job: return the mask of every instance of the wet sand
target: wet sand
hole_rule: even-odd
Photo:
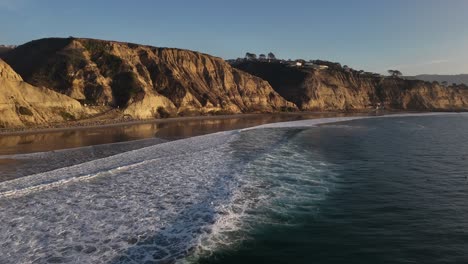
[[[221,116],[199,117],[191,117],[146,121],[142,121],[91,127],[78,127],[43,129],[12,132],[5,132],[0,135],[0,155],[22,154],[26,153],[41,152],[120,142],[152,138],[158,138],[168,140],[173,140],[211,133],[222,131],[238,129],[269,123],[338,116],[365,115],[365,113],[283,113],[281,114],[256,114]]]

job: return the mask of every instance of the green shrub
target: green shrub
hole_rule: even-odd
[[[77,69],[81,69],[85,67],[87,63],[85,58],[84,57],[81,53],[77,51],[72,51],[74,52],[71,52],[65,56],[64,60],[68,61],[68,64],[72,66],[75,70]]]
[[[229,115],[234,114],[231,111],[222,109],[220,110],[214,110],[209,112],[208,114],[213,115]]]
[[[185,110],[179,112],[178,115],[178,116],[183,117],[188,117],[197,116],[201,115],[200,111],[196,110],[185,109]]]
[[[105,52],[110,51],[110,47],[108,46],[106,42],[101,41],[89,40],[85,40],[83,44],[86,49],[92,54],[102,53]]]
[[[18,108],[18,112],[22,115],[32,116],[33,114],[31,110],[25,107],[21,106]]]
[[[274,100],[276,98],[276,94],[274,92],[270,92],[269,94],[269,98],[270,100]]]
[[[292,107],[287,106],[283,106],[280,108],[280,112],[294,112],[297,110]]]
[[[209,101],[209,97],[207,93],[203,93],[201,99],[199,100],[202,106],[206,107]]]
[[[118,74],[123,64],[123,60],[121,58],[110,53],[113,48],[105,42],[98,41],[92,40],[88,40],[83,43],[86,49],[90,53],[92,61],[96,63],[100,70],[103,75],[107,77],[113,77]]]
[[[84,88],[84,90],[85,100],[81,100],[82,105],[83,104],[92,105],[96,105],[103,92],[104,89],[102,85],[92,83],[88,83]]]
[[[121,58],[111,54],[107,53],[104,53],[95,61],[98,66],[103,74],[104,75],[110,77],[117,75],[120,70],[122,65],[123,65],[123,61]]]
[[[61,111],[60,114],[64,120],[68,121],[72,121],[76,120],[75,116],[70,113],[69,113],[65,111]]]
[[[142,89],[135,74],[132,72],[124,72],[116,75],[113,79],[111,86],[113,96],[115,105],[121,108],[126,106],[129,100],[133,97],[138,93],[142,92]]]
[[[160,118],[167,118],[171,117],[171,114],[163,107],[161,106],[157,108],[157,112]]]

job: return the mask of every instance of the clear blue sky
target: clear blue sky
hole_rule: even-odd
[[[191,0],[154,1],[148,0],[82,0],[78,1],[58,0],[0,0],[0,44],[21,44],[31,40],[46,37],[87,37],[132,42],[164,47],[176,47],[200,51],[224,58],[242,57],[246,52],[265,53],[271,51],[281,58],[327,59],[368,71],[383,72],[391,68],[399,69],[405,74],[432,73],[447,74],[468,73],[468,0],[349,0],[321,1],[299,0],[277,1],[233,0],[229,1]]]

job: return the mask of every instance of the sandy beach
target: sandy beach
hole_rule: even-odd
[[[5,129],[0,132],[0,155],[6,155],[48,151],[120,142],[152,138],[158,138],[166,140],[173,140],[222,131],[245,128],[263,124],[316,118],[375,114],[377,113],[349,113],[327,112],[296,112],[292,113],[262,114],[246,114],[214,116],[180,117],[175,118],[144,120],[122,122],[121,120],[101,122],[71,122],[49,127],[42,127],[15,129]]]

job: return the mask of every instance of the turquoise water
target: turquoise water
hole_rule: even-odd
[[[7,158],[27,159],[31,155],[38,159],[56,161],[47,169],[42,165],[39,173],[0,183],[0,263],[299,263],[468,263],[468,133],[468,114],[442,115],[372,118],[334,123],[343,119],[300,121],[253,129],[230,131],[147,146],[140,141],[141,148],[125,147],[126,152],[95,159],[83,158],[82,163],[66,163],[67,158],[90,150],[65,150],[58,153],[26,154]],[[106,145],[105,152],[122,150],[122,145]]]

